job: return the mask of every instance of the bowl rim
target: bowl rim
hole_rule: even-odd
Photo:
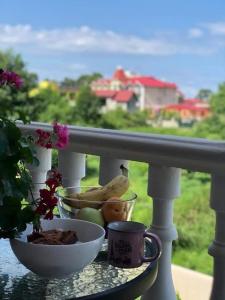
[[[42,221],[46,222],[50,222],[54,220],[65,220],[72,223],[73,222],[75,222],[88,223],[97,227],[103,231],[99,237],[89,241],[77,243],[61,245],[57,245],[41,244],[34,244],[34,243],[23,240],[19,237],[21,236],[10,239],[10,245],[13,241],[19,243],[26,245],[25,244],[32,246],[30,247],[37,247],[44,248],[48,247],[53,248],[70,248],[75,247],[77,246],[82,247],[82,245],[87,245],[93,243],[93,242],[98,240],[104,238],[106,232],[104,228],[101,226],[95,223],[84,220],[78,219],[59,218],[56,218],[52,220],[41,220],[42,223]],[[25,234],[26,231],[29,225],[31,228],[32,224],[28,224],[26,230],[25,229],[21,234],[21,235]]]
[[[77,199],[69,197],[66,196],[66,197],[60,194],[60,191],[67,189],[82,188],[98,188],[102,186],[93,185],[89,185],[85,186],[86,185],[82,185],[80,186],[74,186],[62,187],[62,188],[57,190],[56,192],[56,196],[60,198],[64,198],[70,200],[76,200],[79,204],[79,202],[83,202],[85,201],[87,203],[103,204],[104,203],[107,201],[107,203],[111,203],[111,202],[115,203],[116,201],[119,202],[123,201],[126,202],[135,202],[135,201],[137,198],[138,197],[136,193],[134,193],[131,189],[129,192],[131,196],[128,198],[131,198],[127,200],[123,199],[110,201],[110,198],[107,200],[103,202],[104,201],[94,201],[83,199]],[[112,196],[111,198],[113,198]],[[116,199],[116,196],[115,197]]]

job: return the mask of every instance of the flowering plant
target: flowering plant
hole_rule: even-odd
[[[61,125],[56,122],[54,122],[53,125],[53,133],[47,132],[41,129],[37,129],[36,132],[38,136],[38,140],[36,142],[37,145],[47,148],[47,149],[55,147],[55,148],[62,149],[68,144],[68,130],[67,126],[65,126]]]
[[[22,86],[23,82],[19,75],[14,72],[9,71],[1,69],[0,70],[0,86],[7,85],[15,86],[16,88],[20,88]]]
[[[0,206],[0,238],[12,238],[26,229],[26,224],[33,222],[34,231],[41,231],[40,222],[41,217],[48,219],[53,219],[53,211],[57,203],[57,199],[55,193],[57,187],[61,185],[61,175],[55,170],[48,171],[48,176],[45,183],[46,187],[40,190],[40,197],[34,199],[32,191],[32,182],[29,170],[26,168],[27,164],[39,164],[34,149],[34,144],[42,147],[63,149],[68,143],[68,128],[55,122],[53,125],[53,132],[49,132],[39,129],[36,132],[37,136],[36,140],[29,137],[24,137],[14,121],[12,121],[0,116]],[[20,88],[22,84],[22,80],[16,73],[7,71],[0,70],[0,86],[10,85],[16,88]],[[30,194],[32,197],[32,202],[26,201]]]

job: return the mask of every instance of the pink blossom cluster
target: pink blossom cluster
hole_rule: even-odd
[[[9,85],[14,86],[19,89],[22,86],[23,82],[23,81],[19,75],[14,72],[9,71],[5,71],[1,69],[0,70],[0,86],[5,85]]]
[[[48,149],[53,148],[61,149],[65,148],[68,144],[69,138],[69,132],[67,126],[59,124],[56,122],[54,122],[53,127],[53,133],[47,132],[41,129],[37,129],[36,132],[38,136],[38,141],[37,139],[36,144],[42,147],[44,147]]]
[[[69,134],[68,127],[64,125],[61,125],[56,122],[54,122],[53,127],[53,131],[57,138],[55,145],[55,147],[59,149],[63,149],[68,143],[69,139]]]
[[[56,189],[58,187],[61,185],[62,178],[61,174],[57,171],[55,170],[51,170],[51,174],[44,184],[46,184],[46,188],[42,189],[40,189],[40,200],[36,209],[36,213],[40,215],[44,216],[44,219],[53,219],[53,211],[55,207],[57,204],[57,199],[55,195]]]

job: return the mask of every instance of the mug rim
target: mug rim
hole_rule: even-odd
[[[125,233],[138,233],[142,232],[144,233],[146,229],[146,227],[143,223],[132,221],[116,221],[109,223],[107,226],[108,231],[120,232]],[[120,224],[124,228],[118,228]],[[127,225],[129,226],[126,226]]]

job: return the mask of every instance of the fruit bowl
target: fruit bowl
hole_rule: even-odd
[[[94,191],[102,187],[85,186],[80,187],[67,187],[62,189],[57,192],[58,202],[58,208],[60,217],[65,218],[80,219],[85,220],[96,223],[104,227],[106,227],[108,223],[115,221],[129,221],[131,217],[137,195],[135,193],[127,191],[122,196],[118,197],[111,197],[103,201],[91,200],[86,200],[84,196],[82,200],[76,198],[76,193],[84,193],[87,191]]]
[[[10,242],[11,247],[18,260],[27,268],[40,276],[48,278],[63,278],[75,272],[81,271],[86,266],[92,262],[96,257],[102,246],[105,234],[105,230],[100,226],[83,220],[59,219],[47,220],[42,220],[41,223],[43,230],[59,229],[62,230],[75,230],[79,241],[78,243],[67,245],[57,245],[35,244],[27,242],[27,235],[32,234],[33,227],[30,223],[19,238],[11,239]]]

